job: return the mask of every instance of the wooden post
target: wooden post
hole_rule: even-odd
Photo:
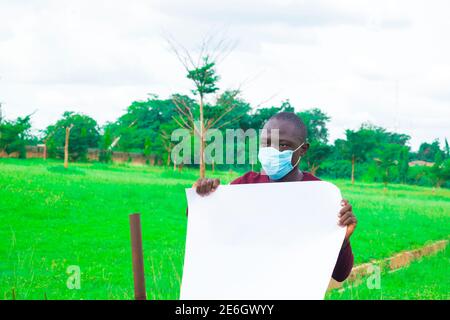
[[[131,236],[132,255],[132,259],[134,282],[134,291],[136,300],[146,300],[145,278],[144,271],[143,253],[142,244],[142,235],[141,231],[140,214],[138,213],[129,215]]]
[[[72,129],[73,125],[73,124],[69,126],[71,127],[66,127],[65,143],[64,152],[64,168],[68,169],[69,151],[69,144],[70,130]]]

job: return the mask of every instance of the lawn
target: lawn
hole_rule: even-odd
[[[414,262],[408,267],[392,272],[386,272],[381,274],[381,279],[379,288],[372,288],[371,290],[367,284],[367,280],[356,286],[348,286],[341,290],[334,290],[327,295],[327,299],[356,299],[373,300],[382,299],[386,300],[399,299],[440,299],[446,300],[450,299],[450,249],[448,248],[434,256],[425,257],[419,261]]]
[[[184,169],[182,173],[163,168],[141,166],[89,164],[77,164],[64,171],[60,162],[53,161],[0,159],[0,216],[2,223],[0,249],[0,299],[11,299],[13,289],[18,299],[41,299],[45,296],[49,299],[133,299],[133,289],[128,214],[139,211],[142,215],[145,266],[148,296],[153,299],[177,299],[178,295],[183,261],[186,226],[184,189],[191,186],[197,176],[197,171]],[[415,186],[392,185],[385,193],[381,184],[357,184],[353,186],[346,181],[332,181],[340,187],[344,197],[350,200],[359,219],[359,225],[352,241],[356,264],[389,256],[399,251],[419,247],[433,240],[448,239],[450,234],[450,190],[435,190]],[[81,268],[81,290],[68,290],[66,283],[68,276],[65,271],[70,264]],[[240,174],[233,172],[215,172],[216,176],[225,184]]]

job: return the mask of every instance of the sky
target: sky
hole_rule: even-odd
[[[146,100],[150,92],[166,99],[172,93],[189,94],[192,87],[182,66],[170,49],[166,39],[171,36],[195,55],[202,40],[209,35],[235,43],[234,50],[216,67],[221,79],[219,86],[222,90],[241,87],[243,98],[254,106],[269,107],[288,99],[297,111],[319,107],[331,117],[329,128],[331,141],[345,137],[345,129],[356,129],[364,122],[370,122],[396,132],[410,134],[412,150],[417,150],[421,142],[450,137],[450,5],[448,0],[408,1],[384,0],[294,1],[278,0],[270,1],[130,0],[126,1],[106,0],[36,0],[0,1],[0,100],[3,104],[3,116],[10,119],[35,112],[32,119],[34,129],[42,129],[54,122],[67,110],[84,113],[96,119],[100,125],[116,120],[134,100]]]

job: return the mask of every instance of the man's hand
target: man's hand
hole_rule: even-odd
[[[196,188],[197,193],[202,196],[204,196],[208,195],[216,190],[220,183],[220,179],[216,179],[200,178],[194,183],[193,188]]]
[[[343,199],[341,202],[342,208],[339,213],[339,225],[342,226],[347,226],[346,234],[344,239],[348,240],[353,233],[356,227],[357,223],[357,219],[352,210],[352,206],[349,204],[348,200]]]

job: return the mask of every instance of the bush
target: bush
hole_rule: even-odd
[[[317,175],[324,177],[327,177],[335,179],[350,179],[351,175],[351,165],[350,161],[344,160],[337,160],[335,161],[331,160],[327,160],[322,163],[317,172]],[[358,177],[357,173],[360,171],[357,164],[355,172],[355,177]]]

